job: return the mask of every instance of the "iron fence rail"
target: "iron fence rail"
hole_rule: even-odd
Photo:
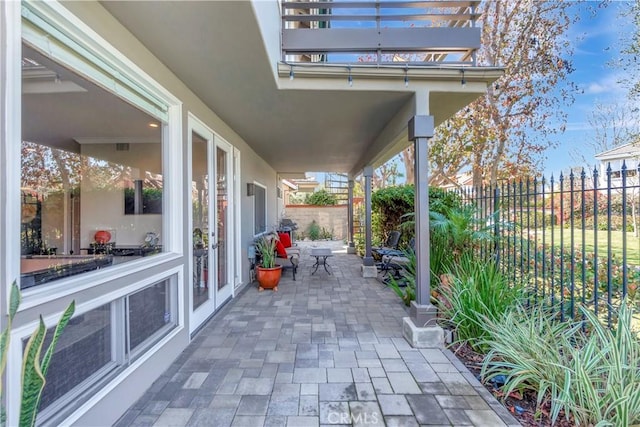
[[[579,304],[588,307],[610,327],[613,323],[616,309],[623,298],[638,306],[640,302],[638,291],[640,284],[640,165],[629,169],[624,162],[619,170],[612,170],[610,163],[603,173],[604,181],[596,168],[590,174],[583,170],[555,177],[501,183],[492,187],[469,188],[458,190],[464,202],[475,205],[479,226],[492,230],[495,238],[493,242],[480,244],[475,249],[480,257],[492,256],[512,282],[525,287],[532,302],[542,301],[557,309],[561,320],[581,320]]]

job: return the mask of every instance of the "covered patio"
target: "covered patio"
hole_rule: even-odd
[[[117,426],[291,426],[354,425],[380,426],[459,425],[490,426],[519,425],[448,349],[413,349],[403,337],[402,320],[408,314],[398,297],[375,278],[363,278],[361,272],[362,259],[349,253],[341,242],[300,242],[302,253],[297,279],[293,282],[290,271],[284,274],[278,292],[258,292],[257,286],[249,286],[205,324],[179,358],[125,414],[118,422]],[[322,269],[312,275],[314,258],[309,255],[312,246],[319,247],[332,246],[334,255],[330,260],[330,276]]]

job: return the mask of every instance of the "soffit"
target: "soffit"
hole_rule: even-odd
[[[212,2],[128,2],[108,1],[101,4],[133,34],[206,104],[230,126],[264,159],[276,170],[290,172],[313,170],[348,172],[371,150],[371,145],[383,128],[412,97],[412,92],[384,91],[315,90],[279,90],[256,21],[255,14],[250,1]]]

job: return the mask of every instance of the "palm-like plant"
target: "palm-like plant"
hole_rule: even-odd
[[[478,244],[484,242],[489,242],[494,240],[493,230],[491,225],[492,221],[478,217],[476,207],[471,205],[451,208],[444,206],[444,213],[434,211],[430,212],[430,227],[435,237],[443,240],[455,258],[458,259],[465,253],[472,249]]]
[[[275,255],[276,237],[274,236],[262,236],[257,240],[256,245],[256,249],[260,256],[260,266],[264,268],[274,268],[275,264],[276,254]]]

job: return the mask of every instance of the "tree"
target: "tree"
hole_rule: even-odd
[[[628,104],[621,103],[603,104],[598,102],[590,113],[588,119],[588,123],[593,132],[592,138],[578,148],[572,150],[571,155],[575,161],[581,164],[587,169],[593,169],[594,155],[634,141],[640,133],[640,123],[635,120],[635,113],[631,111]],[[585,144],[587,148],[585,151]]]
[[[553,134],[564,130],[567,115],[560,106],[571,104],[577,87],[566,80],[573,70],[570,58],[572,54],[571,43],[566,33],[570,25],[579,19],[575,2],[515,0],[511,1],[483,1],[478,8],[482,15],[482,43],[476,57],[480,65],[501,66],[505,68],[505,75],[488,88],[487,92],[463,110],[438,127],[430,144],[430,158],[433,183],[451,181],[463,168],[472,168],[474,186],[486,183],[495,184],[499,178],[534,174],[541,153],[553,144],[549,137]],[[412,154],[402,155],[406,161],[412,160]]]
[[[325,206],[336,205],[337,203],[337,198],[335,194],[329,192],[325,189],[321,189],[311,194],[308,194],[305,199],[305,203],[309,205]]]
[[[403,176],[403,174],[399,172],[398,155],[392,159],[381,166],[375,170],[372,179],[372,186],[374,190],[384,188],[388,186],[393,186],[397,185],[397,180]]]
[[[640,71],[638,67],[640,60],[640,0],[631,1],[631,7],[622,9],[622,13],[623,17],[630,17],[633,30],[629,33],[623,36],[621,54],[618,65],[624,72],[624,77],[621,82],[629,89],[629,97],[631,101],[640,99]]]

